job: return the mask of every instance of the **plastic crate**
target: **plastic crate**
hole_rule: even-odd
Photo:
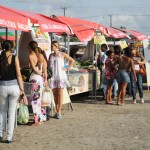
[[[24,82],[24,91],[26,96],[31,96],[33,92],[32,89],[32,83],[28,82]]]

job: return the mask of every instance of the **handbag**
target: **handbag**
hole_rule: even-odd
[[[47,66],[47,79],[49,79],[53,76],[52,69],[50,66]]]
[[[143,76],[147,75],[146,74],[146,69],[144,65],[141,65],[140,68],[139,73]]]

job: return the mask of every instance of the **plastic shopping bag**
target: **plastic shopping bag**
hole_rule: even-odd
[[[18,118],[17,119],[19,123],[24,124],[28,123],[29,119],[29,112],[28,107],[23,103],[25,102],[21,102],[20,105],[19,109]]]
[[[41,105],[44,106],[50,106],[50,105],[52,102],[52,97],[50,89],[47,87],[43,90],[42,96]]]

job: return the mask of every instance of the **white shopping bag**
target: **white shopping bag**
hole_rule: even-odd
[[[43,106],[52,106],[52,105],[54,102],[54,100],[51,89],[49,87],[45,87],[43,90],[41,102],[42,107]]]

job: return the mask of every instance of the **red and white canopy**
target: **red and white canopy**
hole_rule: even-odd
[[[104,29],[99,28],[104,26],[101,26],[100,24],[93,22],[85,20],[77,19],[78,18],[73,18],[61,16],[56,16],[56,18],[70,27],[70,28],[73,32],[78,38],[81,42],[84,42],[89,41],[94,37],[96,30],[98,30],[102,31],[103,34],[105,32]]]
[[[143,39],[147,39],[149,38],[145,35],[139,32],[132,30],[126,30],[126,32],[130,33],[132,35],[140,41],[145,40]]]
[[[134,30],[122,29],[118,29],[117,27],[117,29],[126,33],[128,33],[135,37],[136,39],[137,37],[137,40],[141,41],[145,39],[149,39],[147,38],[149,37],[141,33]]]
[[[18,14],[8,10],[6,7],[6,9],[2,6],[0,6],[0,25],[1,27],[5,27],[16,30],[27,31],[29,30],[28,22],[28,18],[22,16]]]
[[[127,36],[128,35],[123,32],[119,30],[113,28],[107,27],[107,29],[106,29],[108,33],[108,36],[111,36],[118,39],[119,38],[123,38]]]
[[[0,9],[4,12],[6,11],[11,13],[12,14],[12,18],[16,18],[18,19],[22,17],[23,18],[29,19],[32,24],[39,24],[40,27],[42,31],[47,32],[65,32],[69,34],[71,34],[70,31],[69,27],[66,25],[57,21],[56,21],[53,19],[49,17],[42,15],[34,13],[28,11],[18,10],[1,6]]]

